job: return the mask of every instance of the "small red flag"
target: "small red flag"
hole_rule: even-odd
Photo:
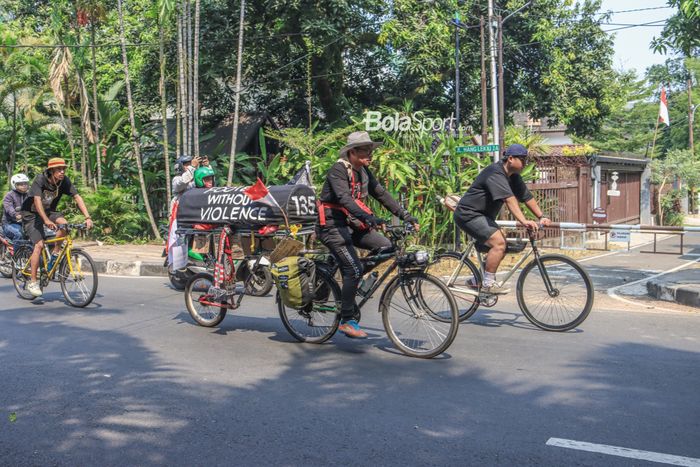
[[[269,191],[263,182],[258,178],[255,184],[247,188],[244,192],[252,201],[256,201],[269,195]]]

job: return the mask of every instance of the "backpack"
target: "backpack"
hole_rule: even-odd
[[[292,308],[302,308],[310,304],[314,298],[315,272],[316,265],[312,260],[304,257],[294,256],[290,256],[271,265],[271,273],[276,285],[280,298],[285,305]]]

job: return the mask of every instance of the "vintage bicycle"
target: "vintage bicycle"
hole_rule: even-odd
[[[412,224],[389,227],[387,232],[393,246],[373,251],[362,259],[366,277],[358,292],[359,296],[358,312],[388,280],[380,298],[378,310],[381,314],[384,328],[390,340],[405,355],[422,358],[431,358],[441,354],[451,345],[458,331],[458,312],[456,303],[448,288],[437,278],[425,272],[429,256],[426,251],[407,251],[406,238],[414,233]],[[314,260],[317,265],[313,303],[299,309],[287,307],[277,295],[279,313],[285,327],[293,337],[302,342],[321,343],[331,338],[336,332],[340,323],[341,289],[334,277],[338,264],[318,250],[310,250],[300,253]],[[389,260],[394,260],[381,275],[372,269]]]
[[[57,226],[67,232],[65,237],[49,237],[44,242],[37,277],[43,291],[53,279],[60,282],[62,292],[67,302],[74,307],[84,307],[91,303],[96,295],[98,284],[98,275],[96,266],[90,255],[82,249],[73,247],[73,239],[71,235],[72,231],[82,231],[87,230],[86,224],[64,224]],[[25,240],[15,242],[15,249],[13,258],[14,268],[12,276],[15,289],[21,298],[31,300],[35,298],[26,288],[31,277],[30,260],[34,247],[31,241]],[[51,250],[58,242],[62,245],[56,259],[50,267]]]

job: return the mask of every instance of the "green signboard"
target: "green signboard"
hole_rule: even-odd
[[[499,145],[483,145],[481,146],[458,146],[456,149],[456,153],[460,154],[461,153],[476,153],[491,152],[495,152],[499,150]]]

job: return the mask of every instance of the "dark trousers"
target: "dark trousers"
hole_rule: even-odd
[[[320,228],[319,239],[332,253],[339,264],[343,280],[342,289],[342,299],[341,316],[343,320],[351,320],[354,314],[356,292],[365,270],[355,247],[370,250],[391,246],[390,240],[373,230],[358,232],[347,226],[328,226]]]

